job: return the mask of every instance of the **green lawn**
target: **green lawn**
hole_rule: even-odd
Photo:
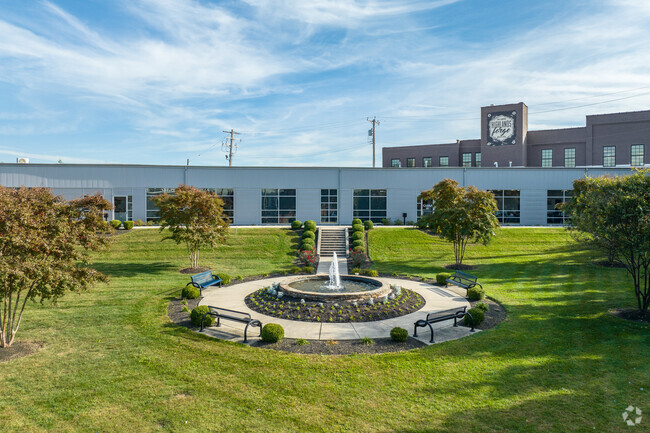
[[[110,284],[98,285],[89,293],[64,297],[56,308],[30,306],[18,335],[19,339],[45,342],[45,348],[27,358],[0,364],[0,432],[9,431],[182,431],[282,432],[287,431],[398,432],[441,431],[508,432],[627,431],[620,414],[630,403],[650,414],[650,326],[624,322],[607,314],[608,309],[634,306],[635,301],[624,270],[596,267],[591,253],[576,248],[562,229],[504,229],[489,247],[471,246],[466,257],[489,294],[505,305],[510,318],[495,329],[461,340],[396,354],[333,357],[292,355],[209,339],[171,324],[165,315],[168,298],[177,293],[189,278],[177,272],[188,263],[184,250],[149,229],[117,236],[111,250],[97,256],[96,267],[110,276]],[[288,230],[270,229],[233,229],[227,245],[202,255],[202,264],[233,275],[253,275],[290,268],[297,240]],[[379,271],[431,276],[453,261],[450,246],[417,230],[399,229],[375,229],[370,232],[370,253]],[[635,431],[648,430],[649,417]]]

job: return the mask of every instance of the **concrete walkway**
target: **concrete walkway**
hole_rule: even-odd
[[[428,312],[465,306],[469,307],[468,300],[451,291],[420,282],[389,278],[377,278],[387,284],[394,284],[414,291],[422,295],[426,302],[425,306],[417,312],[396,318],[371,322],[343,323],[321,323],[294,321],[264,315],[249,309],[244,302],[245,296],[259,289],[281,280],[281,278],[273,278],[238,284],[221,288],[215,287],[204,290],[200,305],[211,305],[250,313],[252,317],[264,323],[277,323],[283,326],[286,338],[300,338],[316,340],[349,340],[369,337],[374,339],[389,337],[391,328],[398,326],[407,329],[412,336],[414,321],[425,318]],[[243,332],[245,325],[237,322],[224,321],[220,327],[207,328],[204,333],[219,338],[243,343]],[[469,328],[461,326],[453,327],[453,319],[445,322],[434,324],[436,343],[457,339],[471,334]],[[429,328],[418,328],[418,339],[429,345],[430,333]],[[251,342],[259,338],[259,328],[249,328],[248,337]]]

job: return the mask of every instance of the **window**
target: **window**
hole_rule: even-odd
[[[423,160],[423,167],[432,167],[432,158],[430,157],[424,157]]]
[[[631,148],[631,166],[643,166],[644,164],[644,145],[640,144],[641,145],[632,145]]]
[[[157,221],[160,219],[159,210],[151,198],[165,193],[174,194],[176,188],[146,188],[146,221]]]
[[[470,153],[463,153],[462,156],[462,166],[465,167],[471,167],[472,165],[472,154]]]
[[[440,156],[439,159],[439,166],[442,167],[448,167],[449,165],[449,160],[448,156]]]
[[[262,189],[261,195],[262,207],[261,223],[266,224],[273,224],[290,223],[296,219],[296,189]]]
[[[497,203],[498,209],[496,213],[497,219],[503,224],[520,224],[520,190],[491,190]]]
[[[113,218],[122,221],[133,221],[132,206],[132,195],[126,196],[113,196]]]
[[[392,159],[391,162],[391,167],[401,168],[401,164],[400,159]]]
[[[415,158],[407,158],[407,167],[411,168],[414,167],[415,167]]]
[[[547,190],[547,224],[563,224],[569,221],[567,216],[566,218],[562,211],[556,208],[556,205],[567,202],[571,199],[573,192],[572,190]]]
[[[234,220],[234,190],[231,188],[208,188],[204,190],[211,191],[215,193],[222,199],[223,203],[223,212],[225,216],[229,218],[232,223]]]
[[[337,189],[321,189],[321,223],[338,223],[338,211],[337,207],[338,197]]]
[[[424,216],[431,214],[433,211],[433,200],[426,200],[421,199],[417,200],[417,208],[416,219],[418,220]]]
[[[607,146],[603,147],[603,166],[606,167],[614,167],[616,164],[616,155],[615,146]]]
[[[564,166],[567,167],[574,167],[576,166],[575,157],[575,148],[565,148],[564,151]]]
[[[363,221],[367,220],[371,220],[376,223],[381,222],[381,219],[386,218],[387,194],[385,189],[355,189],[353,192],[353,217],[362,219]]]
[[[476,153],[475,154],[475,159],[476,167],[481,167],[482,165],[482,157],[480,152]]]
[[[542,152],[542,157],[541,166],[544,167],[552,167],[552,149],[543,149]]]

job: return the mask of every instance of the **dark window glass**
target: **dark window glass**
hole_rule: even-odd
[[[407,158],[407,167],[411,168],[414,167],[415,167],[415,158]]]
[[[423,160],[423,167],[432,167],[432,158],[430,157],[424,157]]]

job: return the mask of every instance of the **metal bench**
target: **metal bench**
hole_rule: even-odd
[[[454,327],[457,327],[457,320],[468,316],[471,322],[471,332],[474,332],[474,320],[470,313],[466,311],[466,305],[465,307],[460,308],[444,310],[428,313],[425,320],[419,320],[414,323],[414,332],[413,336],[417,338],[417,328],[422,327],[429,326],[431,333],[430,343],[434,343],[434,330],[432,326],[433,323],[442,322],[442,321],[454,319]]]
[[[222,279],[217,276],[212,274],[212,271],[208,270],[191,276],[191,282],[185,285],[187,286],[191,285],[199,289],[202,296],[202,290],[203,288],[218,284],[221,288]]]
[[[464,288],[468,291],[471,287],[479,286],[482,290],[482,285],[477,282],[477,277],[460,271],[456,271],[453,275],[446,280],[446,283],[455,285],[459,287]]]
[[[208,306],[209,310],[201,319],[201,332],[204,328],[204,318],[209,315],[216,319],[216,327],[220,326],[221,319],[225,319],[243,323],[247,323],[244,332],[244,342],[247,342],[247,330],[249,326],[258,327],[260,328],[260,337],[262,330],[262,322],[251,317],[248,313],[212,306]]]

